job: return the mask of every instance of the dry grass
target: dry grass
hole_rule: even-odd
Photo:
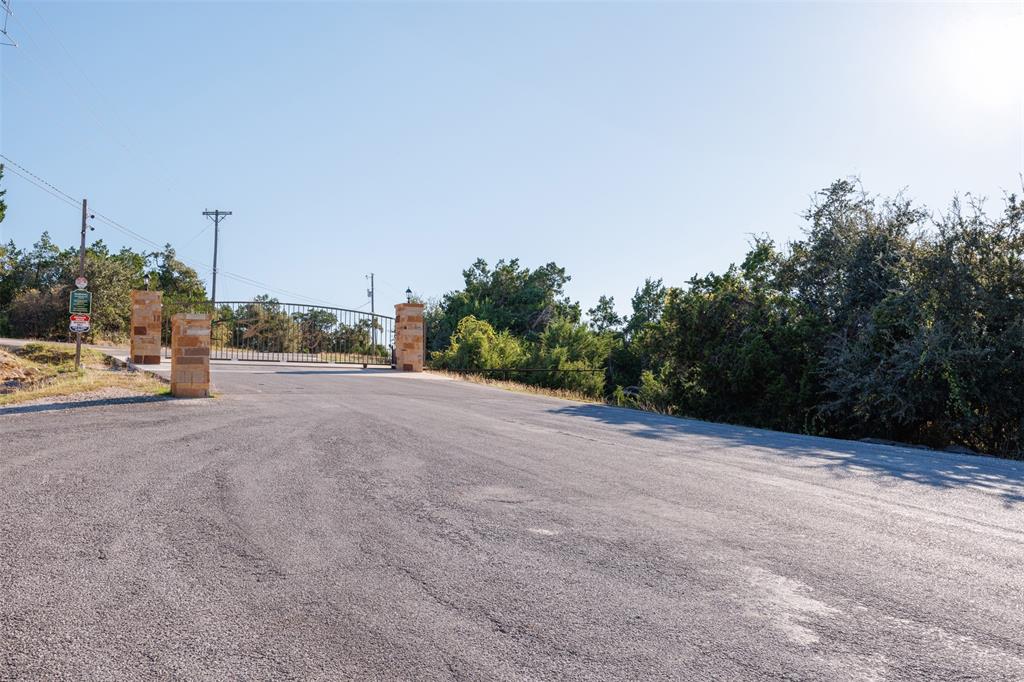
[[[82,348],[82,368],[76,371],[74,367],[74,348],[52,344],[32,343],[19,348],[0,349],[0,380],[6,384],[0,391],[0,406],[13,404],[37,399],[64,396],[112,388],[131,391],[143,395],[155,395],[167,392],[167,385],[144,373],[114,367],[107,356],[94,350]]]
[[[584,393],[563,389],[555,389],[517,382],[490,378],[481,374],[458,372],[451,372],[443,370],[429,369],[427,371],[443,376],[455,379],[494,387],[514,392],[552,397],[581,402],[596,404],[607,404],[604,400],[594,398]]]

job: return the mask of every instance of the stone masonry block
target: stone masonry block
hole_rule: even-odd
[[[134,358],[152,358],[160,354],[160,342],[162,307],[162,292],[156,291],[131,291],[131,328],[132,332],[130,354],[134,361],[146,364]]]
[[[419,372],[423,370],[425,352],[424,343],[423,305],[416,303],[403,303],[395,305],[395,345],[396,365],[404,371]]]
[[[190,385],[209,384],[209,373],[200,369],[192,371],[180,368],[176,371],[172,372],[171,378],[173,383],[188,384]]]
[[[176,386],[172,385],[172,394],[178,398],[207,398],[210,394],[208,386]]]
[[[171,393],[176,397],[205,397],[209,395],[210,374],[209,365],[211,334],[211,316],[203,314],[183,313],[172,316],[172,346]]]

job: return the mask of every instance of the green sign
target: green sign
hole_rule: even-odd
[[[91,293],[84,290],[75,290],[70,293],[69,312],[73,314],[80,314],[91,315]]]

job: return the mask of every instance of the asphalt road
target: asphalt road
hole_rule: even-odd
[[[518,394],[421,375],[232,366],[213,375],[222,395],[218,399],[14,410],[0,415],[0,679],[769,679],[1024,679],[1024,463],[778,434]]]

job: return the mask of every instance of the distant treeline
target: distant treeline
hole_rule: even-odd
[[[498,262],[493,269],[480,259],[464,272],[465,287],[427,305],[428,343],[434,367],[457,369],[518,368],[601,369],[605,372],[523,372],[521,381],[580,391],[621,404],[700,418],[796,432],[851,438],[873,437],[942,447],[959,446],[1003,456],[1022,457],[1024,411],[1024,202],[1008,195],[998,216],[987,215],[981,202],[954,200],[946,212],[934,216],[903,197],[877,201],[848,181],[839,181],[819,193],[806,213],[805,237],[782,248],[767,238],[756,238],[742,262],[721,273],[694,277],[678,288],[648,279],[632,298],[632,314],[620,318],[611,298],[602,297],[583,323],[580,306],[563,296],[568,274],[554,262],[531,271],[516,260]]]
[[[31,249],[19,249],[13,241],[0,246],[0,336],[62,340],[68,339],[68,298],[79,269],[78,247],[59,248],[45,231]],[[131,312],[130,293],[131,289],[157,289],[178,300],[204,301],[206,297],[205,285],[195,271],[177,259],[174,249],[168,245],[160,252],[142,253],[126,248],[113,252],[101,240],[87,246],[85,271],[93,297],[93,325],[86,340],[124,341],[128,338]]]

